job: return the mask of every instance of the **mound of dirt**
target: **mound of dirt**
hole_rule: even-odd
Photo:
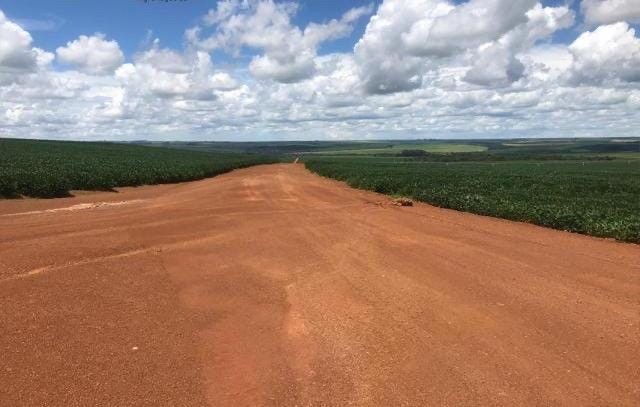
[[[391,204],[398,206],[413,206],[413,202],[411,199],[403,197],[398,197],[400,198],[396,198],[391,201]]]

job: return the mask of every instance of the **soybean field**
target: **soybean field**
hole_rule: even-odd
[[[546,162],[526,161],[486,162],[433,162],[395,157],[388,158],[370,157],[330,157],[306,156],[305,161],[307,168],[321,175],[347,182],[350,186],[386,194],[406,196],[441,207],[532,223],[557,229],[632,242],[640,242],[640,160],[578,161],[550,161]]]
[[[221,174],[237,168],[276,162],[275,158],[257,154],[223,153],[216,153],[109,143],[72,142],[33,140],[0,139],[0,198],[14,198],[22,196],[47,198],[68,196],[71,190],[110,190],[116,187],[178,182],[196,180]]]

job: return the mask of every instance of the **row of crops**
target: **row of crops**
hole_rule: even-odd
[[[512,162],[490,163],[433,163],[401,158],[347,157],[306,157],[305,162],[307,168],[321,175],[345,181],[351,186],[387,194],[407,196],[438,206],[480,214],[527,222],[558,229],[603,237],[610,237],[625,241],[640,242],[640,161],[572,162]]]
[[[178,182],[206,178],[247,166],[274,162],[274,158],[258,155],[223,153],[211,153],[119,144],[0,139],[0,198],[13,198],[22,196],[39,197],[54,197],[67,196],[71,190],[110,190],[116,187]]]

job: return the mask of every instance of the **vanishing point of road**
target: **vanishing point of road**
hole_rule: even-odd
[[[118,193],[79,193],[76,197],[52,200],[14,200],[0,202],[0,405],[5,406],[419,406],[524,406],[640,406],[640,246],[556,231],[530,225],[451,211],[420,204],[410,208],[391,206],[387,198],[311,174],[300,165],[271,165],[235,171],[218,177],[192,183],[123,189]]]

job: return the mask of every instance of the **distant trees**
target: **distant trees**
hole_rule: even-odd
[[[425,157],[429,154],[424,150],[420,149],[404,149],[406,150],[402,150],[399,156],[404,157]]]

